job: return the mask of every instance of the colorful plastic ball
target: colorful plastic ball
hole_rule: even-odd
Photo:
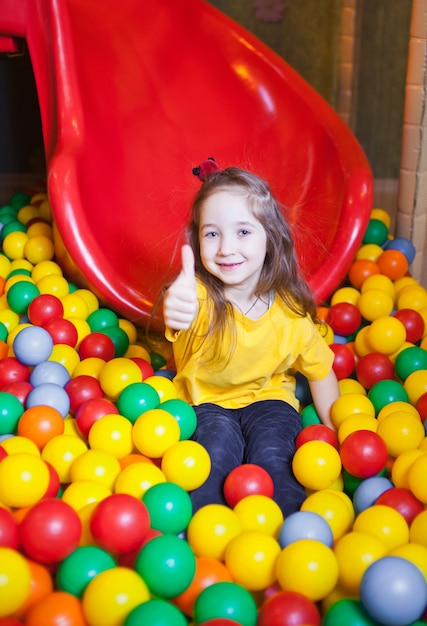
[[[373,352],[360,357],[356,366],[356,375],[358,380],[366,389],[370,389],[372,387],[378,382],[384,380],[392,380],[394,377],[394,366],[392,361],[387,355],[375,352]]]
[[[363,237],[363,244],[376,244],[382,246],[387,241],[388,235],[388,228],[386,224],[382,221],[375,218],[371,218],[366,229],[365,233]]]
[[[166,478],[162,470],[151,462],[146,462],[142,463],[134,463],[124,468],[116,480],[115,493],[125,493],[141,499],[145,492],[154,485],[161,483],[166,482]]]
[[[383,557],[388,553],[388,549],[385,543],[379,538],[365,532],[353,531],[348,533],[339,539],[334,548],[334,552],[338,562],[339,572],[339,576],[338,580],[339,584],[352,594],[358,595],[361,581],[366,570],[373,562]]]
[[[113,341],[105,333],[97,332],[92,332],[85,337],[84,337],[80,343],[78,351],[81,359],[85,359],[91,357],[97,357],[107,361],[111,360],[115,355],[115,350]]]
[[[40,295],[40,292],[37,286],[31,282],[21,280],[10,287],[7,293],[7,302],[9,307],[15,312],[21,315],[26,314],[30,304],[36,297]]]
[[[393,316],[401,321],[405,327],[406,331],[406,341],[414,344],[421,340],[425,331],[425,324],[422,316],[418,311],[411,309],[400,309],[393,313]]]
[[[195,575],[190,585],[185,591],[174,598],[174,604],[184,613],[190,617],[193,616],[194,608],[195,603],[202,590],[218,582],[232,582],[232,578],[230,573],[224,563],[216,559],[205,557],[196,557],[196,570]]]
[[[132,383],[141,382],[142,378],[141,371],[135,363],[129,359],[122,357],[117,357],[105,363],[100,372],[99,379],[103,392],[112,400],[116,401],[124,389]]]
[[[415,247],[412,242],[408,239],[400,237],[394,237],[396,238],[387,241],[384,247],[385,250],[397,250],[404,254],[407,259],[409,265],[411,265],[415,258],[416,252]]]
[[[36,503],[28,510],[19,527],[19,535],[22,548],[29,558],[45,564],[54,563],[61,561],[77,548],[80,538],[82,528],[80,520],[76,512],[67,504],[60,499],[49,498]]]
[[[360,512],[354,521],[353,530],[375,535],[381,539],[387,546],[389,550],[408,542],[409,538],[409,528],[407,523],[403,516],[397,511],[391,507],[383,505],[375,505]]]
[[[261,606],[258,613],[258,617],[257,626],[320,626],[321,622],[320,612],[315,603],[302,594],[291,591],[279,591],[265,601]]]
[[[356,488],[353,495],[353,502],[356,513],[358,513],[374,505],[382,493],[394,487],[392,481],[385,477],[381,476],[373,476],[362,481]]]
[[[120,394],[117,401],[118,411],[133,423],[137,420],[137,418],[145,412],[152,409],[158,408],[160,401],[158,393],[152,386],[147,384],[144,382],[134,382],[125,387]]]
[[[24,408],[21,402],[14,395],[0,390],[0,434],[15,433],[20,419],[24,411]]]
[[[18,382],[28,381],[30,373],[30,370],[28,366],[21,363],[14,357],[10,356],[0,360],[0,389],[3,389],[7,385],[11,383]]]
[[[0,502],[7,506],[14,507],[26,507],[34,504],[43,497],[48,487],[49,481],[49,471],[45,462],[32,454],[22,453],[10,454],[4,458],[0,464]]]
[[[91,580],[101,572],[116,567],[116,562],[108,552],[97,546],[83,546],[77,548],[60,563],[56,575],[56,583],[59,590],[67,592],[81,598],[84,591]]]
[[[9,616],[21,607],[30,593],[31,575],[30,569],[27,560],[17,551],[11,548],[5,547],[0,547],[0,618]]]
[[[90,581],[83,594],[83,609],[85,617],[91,626],[116,626],[123,623],[132,610],[138,606],[150,600],[150,593],[145,582],[138,573],[128,568],[118,566],[101,572]]]
[[[338,450],[339,446],[337,435],[332,429],[322,424],[313,424],[303,428],[297,436],[295,442],[296,448],[298,448],[306,442],[315,440],[327,442]]]
[[[338,564],[332,549],[321,542],[309,539],[302,539],[290,544],[283,549],[277,560],[277,578],[282,589],[286,591],[292,591],[303,594],[309,599],[315,602],[320,600],[330,593],[338,581]]]
[[[394,299],[390,294],[381,289],[373,289],[373,288],[363,292],[358,300],[357,305],[362,316],[366,320],[370,322],[382,317],[390,315],[392,313],[394,305]]]
[[[18,610],[13,613],[14,617],[18,620],[27,618],[27,615],[31,607],[53,592],[53,582],[51,574],[48,567],[27,558],[27,563],[29,567],[31,576],[30,585],[30,591],[25,601]],[[3,622],[1,620],[0,623],[3,626]],[[19,621],[20,625],[23,622]]]
[[[32,324],[39,326],[44,326],[49,320],[62,318],[64,309],[61,300],[55,296],[50,294],[38,294],[30,303],[27,310],[28,317]]]
[[[91,427],[93,423],[105,415],[119,414],[118,409],[114,403],[106,398],[92,398],[82,403],[77,410],[75,416],[77,426],[82,435],[87,438]]]
[[[419,397],[416,403],[416,407],[415,407],[418,412],[423,423],[427,420],[427,392],[426,392]]]
[[[404,388],[408,395],[409,401],[414,407],[421,396],[425,393],[427,393],[427,368],[415,371],[408,375],[404,382]]]
[[[96,481],[106,486],[111,490],[113,490],[116,480],[121,471],[121,467],[117,458],[112,454],[108,452],[100,450],[89,449],[85,452],[74,459],[70,469],[70,474],[71,482],[80,481]]]
[[[21,453],[28,454],[40,459],[40,452],[35,443],[28,439],[24,437],[17,435],[14,436],[9,434],[10,435],[5,434],[0,439],[0,449],[10,456]]]
[[[353,598],[342,598],[327,609],[322,622],[322,626],[348,626],[378,626],[378,622],[369,616],[361,604],[359,599]]]
[[[172,398],[161,403],[159,407],[171,413],[177,422],[180,430],[180,440],[187,440],[194,434],[197,424],[197,417],[193,407],[189,403],[177,398]]]
[[[74,414],[83,403],[89,400],[103,398],[103,392],[100,383],[96,379],[91,376],[86,375],[74,376],[65,386],[65,390],[70,398],[70,412]]]
[[[375,417],[375,409],[372,403],[366,395],[361,393],[348,393],[338,398],[333,404],[331,408],[331,418],[334,425],[338,428],[345,419],[351,415],[363,413]]]
[[[368,397],[375,409],[375,412],[378,414],[384,406],[394,402],[408,402],[408,395],[402,384],[394,380],[382,380],[374,384],[370,389],[368,393]]]
[[[200,508],[193,516],[188,526],[187,533],[187,538],[190,545],[197,556],[202,557],[223,560],[226,547],[231,539],[242,531],[242,522],[234,511],[224,505],[211,504]]]
[[[163,455],[161,463],[161,468],[167,480],[177,484],[187,491],[191,491],[201,486],[207,479],[210,473],[211,467],[211,461],[208,453],[202,445],[195,441],[188,440],[184,441],[178,441],[167,448]]]
[[[37,405],[26,409],[19,420],[17,432],[21,436],[26,437],[35,443],[41,451],[46,443],[51,439],[56,436],[63,434],[64,430],[64,420],[61,414],[57,410],[52,407],[43,405]]]
[[[129,338],[127,334],[123,329],[118,326],[111,326],[103,329],[102,332],[104,334],[112,341],[114,348],[114,357],[123,357],[126,353],[129,346]]]
[[[166,377],[159,374],[147,378],[143,381],[147,384],[151,385],[157,392],[160,398],[161,404],[168,400],[177,398],[177,391],[173,381]]]
[[[406,340],[406,329],[402,322],[393,316],[376,318],[368,328],[367,339],[372,351],[378,352],[389,355],[393,354],[399,350]]]
[[[348,274],[348,279],[351,285],[357,289],[360,289],[364,281],[369,277],[380,273],[379,267],[376,262],[368,259],[356,259],[350,267]]]
[[[218,582],[203,590],[200,594],[195,603],[194,611],[195,621],[199,625],[215,618],[229,618],[242,626],[255,626],[257,621],[257,609],[255,601],[251,593],[239,584],[232,582]]]
[[[341,471],[342,466],[339,454],[335,447],[324,441],[308,441],[296,450],[292,463],[293,471],[297,480],[305,487],[314,490],[329,488],[337,479]]]
[[[359,309],[353,304],[345,302],[340,302],[330,307],[326,321],[332,328],[335,333],[346,337],[356,332],[360,326],[362,321]]]
[[[91,448],[106,451],[111,453],[119,459],[129,454],[133,451],[134,447],[132,436],[132,426],[131,422],[119,414],[104,415],[101,419],[96,420],[90,429],[88,436],[88,441]]]
[[[397,355],[395,362],[395,367],[396,373],[400,380],[405,381],[409,375],[418,370],[427,370],[427,351],[422,348],[414,346],[415,347],[410,347],[403,350]]]
[[[17,521],[11,512],[5,508],[0,507],[0,547],[5,547],[17,550],[19,546],[18,527]]]
[[[54,467],[59,476],[61,483],[70,483],[70,473],[72,464],[77,457],[87,451],[88,448],[85,442],[78,437],[73,435],[63,434],[51,438],[45,445],[42,450],[42,459]]]
[[[79,514],[87,505],[100,502],[112,494],[112,492],[106,484],[96,480],[85,479],[87,480],[76,480],[69,484],[63,487],[61,495],[61,500],[70,506]]]
[[[73,348],[77,345],[78,337],[78,333],[76,328],[71,321],[61,318],[55,318],[49,320],[43,325],[44,329],[48,332],[52,339],[54,344],[63,344],[68,345]]]
[[[413,462],[408,471],[408,487],[416,498],[425,504],[427,504],[427,486],[425,478],[427,469],[427,454],[423,453]]]
[[[376,418],[372,416],[364,414],[355,414],[348,417],[341,423],[338,429],[338,439],[341,444],[347,436],[356,431],[361,430],[370,430],[377,433],[378,423]]]
[[[333,369],[338,380],[349,377],[353,372],[355,365],[355,358],[353,353],[350,349],[347,344],[334,343],[329,346],[334,353]]]
[[[399,626],[405,624],[409,624],[422,617],[427,603],[427,584],[421,571],[412,563],[403,558],[392,556],[385,556],[372,564],[366,571],[362,579],[360,587],[360,600],[368,614],[382,624],[386,624],[390,626]],[[386,588],[387,593],[383,593]]]
[[[415,517],[424,510],[424,504],[413,495],[410,490],[404,488],[392,487],[381,494],[376,500],[375,504],[390,506],[399,512],[404,518],[408,524],[410,526]]]
[[[403,412],[396,412],[382,418],[378,423],[377,433],[382,438],[386,445],[389,455],[393,457],[398,457],[404,451],[413,449],[418,447],[425,435],[423,424],[419,418],[411,414]]]
[[[143,546],[136,559],[135,568],[147,585],[153,595],[165,598],[171,598],[181,593],[187,589],[194,577],[196,569],[196,562],[194,553],[189,544],[177,536],[165,534],[154,538]]]
[[[174,534],[178,534],[186,528],[192,516],[192,505],[190,497],[186,491],[174,483],[164,482],[150,487],[144,494],[142,500],[146,507],[147,507],[152,528],[159,530],[164,533]]]
[[[168,411],[158,408],[148,410],[142,413],[135,421],[132,435],[135,446],[142,454],[152,458],[161,458],[168,448],[179,441],[180,437],[180,432],[178,424],[174,417]]]
[[[397,309],[412,309],[421,312],[427,305],[427,291],[418,284],[414,283],[413,285],[409,285],[401,290],[398,295],[397,300]]]
[[[425,452],[419,448],[417,449],[407,450],[398,456],[394,461],[391,468],[391,476],[394,486],[398,487],[409,488],[409,471],[416,460],[425,454]]]
[[[147,378],[154,375],[154,370],[150,362],[143,358],[137,357],[129,356],[132,352],[129,348],[126,355],[130,359],[137,364],[141,371],[143,382]],[[141,347],[139,346],[132,346],[135,347]]]
[[[272,479],[268,472],[260,466],[253,464],[243,464],[232,470],[228,475],[224,483],[224,495],[226,500],[230,507],[234,507],[242,498],[255,494],[260,494],[272,498],[274,494],[274,484]]]
[[[377,475],[386,465],[388,458],[388,451],[385,443],[377,433],[367,430],[361,430],[352,433],[344,439],[341,445],[340,453],[342,464],[349,473],[360,478],[366,478]]]
[[[348,532],[353,523],[355,514],[351,499],[345,493],[332,489],[317,491],[308,496],[301,506],[301,511],[310,511],[318,514],[327,522],[331,529],[335,541]]]
[[[303,408],[300,413],[302,425],[303,429],[311,425],[317,424],[317,425],[321,423],[320,419],[314,404],[311,403]]]
[[[408,260],[404,254],[398,250],[390,249],[386,249],[377,259],[377,263],[381,274],[388,276],[391,280],[395,281],[403,277],[407,273],[409,265]]]
[[[244,531],[231,540],[227,546],[225,553],[225,565],[230,572],[234,581],[251,591],[258,591],[269,588],[276,580],[276,563],[281,550],[280,546],[276,539],[266,533],[258,531]]]
[[[91,328],[92,332],[102,332],[106,328],[114,326],[118,327],[118,317],[112,310],[102,307],[92,312],[88,317],[87,320]]]
[[[292,514],[285,519],[279,531],[278,539],[281,547],[283,548],[295,541],[303,539],[311,539],[319,541],[331,548],[334,542],[333,534],[330,526],[324,517],[312,511],[306,510],[301,510]]]
[[[49,382],[47,383],[42,383],[32,389],[27,397],[26,406],[29,408],[40,405],[50,406],[58,411],[64,419],[68,415],[70,408],[70,400],[68,394],[62,386]]]
[[[53,347],[53,341],[49,333],[43,328],[36,326],[29,326],[21,330],[15,338],[13,345],[13,350],[16,357],[22,364],[33,366],[46,360],[50,357]]]
[[[277,503],[272,499],[266,496],[258,494],[251,494],[242,499],[235,505],[234,510],[242,525],[242,529],[246,531],[259,531],[272,536],[277,537],[279,531],[283,523],[283,513]]]
[[[124,626],[138,626],[141,624],[150,624],[154,626],[164,624],[170,626],[187,626],[188,623],[183,614],[173,604],[162,599],[155,598],[141,604],[134,608],[128,615],[124,622]]]
[[[62,364],[55,361],[43,361],[35,366],[32,370],[30,375],[29,382],[35,387],[43,383],[53,383],[58,385],[64,387],[70,379],[70,375],[68,371]]]
[[[25,624],[28,626],[37,626],[42,623],[49,624],[64,624],[64,626],[86,626],[87,623],[85,618],[80,600],[73,595],[62,591],[55,591],[43,597],[31,606],[25,616]]]

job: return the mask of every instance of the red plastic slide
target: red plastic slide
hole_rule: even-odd
[[[176,255],[192,197],[200,183],[192,174],[192,168],[211,155],[222,167],[234,165],[253,170],[269,180],[276,195],[287,208],[294,227],[298,257],[319,302],[327,297],[345,277],[369,220],[372,198],[372,175],[364,153],[355,138],[331,107],[287,64],[252,35],[203,0],[0,0],[0,50],[9,51],[19,39],[26,39],[38,92],[48,169],[48,189],[56,227],[55,238],[58,257],[71,279],[90,288],[107,304],[140,325],[145,322],[166,278],[176,269],[180,257]]]

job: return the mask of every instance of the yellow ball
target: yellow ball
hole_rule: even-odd
[[[224,560],[226,549],[231,540],[243,531],[241,521],[235,512],[226,506],[217,504],[211,504],[200,508],[193,516],[189,523],[187,530],[187,539],[196,556]]]
[[[71,376],[75,375],[74,373],[77,366],[80,362],[80,358],[78,352],[71,346],[67,344],[54,344],[52,350],[51,354],[48,360],[57,362],[63,365]]]
[[[4,505],[17,508],[31,506],[40,500],[46,494],[50,479],[49,469],[45,462],[38,456],[22,452],[5,457],[0,464],[0,500]]]
[[[75,367],[73,371],[73,376],[76,377],[82,375],[88,375],[99,380],[100,372],[106,361],[98,357],[90,357],[78,362]]]
[[[136,419],[133,428],[133,440],[136,447],[142,454],[151,458],[160,458],[170,446],[178,442],[180,438],[180,429],[177,421],[172,414],[165,410],[161,409],[152,409],[146,411]]]
[[[355,338],[354,344],[356,353],[360,358],[368,354],[372,351],[371,347],[368,341],[369,326],[365,326],[359,330]]]
[[[47,238],[53,241],[53,230],[51,225],[45,222],[36,222],[27,227],[27,234],[29,238],[42,236]]]
[[[427,504],[427,483],[426,479],[427,473],[427,454],[423,453],[424,454],[415,460],[408,472],[408,478],[409,488],[415,497],[425,504]]]
[[[321,600],[333,590],[338,580],[338,563],[334,553],[328,546],[316,540],[302,539],[294,542],[285,547],[280,554],[277,561],[277,577],[281,588],[285,591],[292,591],[302,594],[314,602]]]
[[[409,286],[402,289],[399,293],[397,300],[397,307],[400,311],[400,309],[412,309],[418,311],[423,308],[427,307],[427,290],[423,289],[420,285],[416,286]]]
[[[232,576],[234,581],[250,591],[260,591],[269,587],[276,581],[276,563],[281,550],[279,543],[271,536],[258,531],[244,531],[232,539],[227,546],[225,553],[225,564]]]
[[[19,210],[17,214],[17,218],[21,223],[26,224],[31,220],[40,217],[40,213],[39,209],[35,206],[31,205],[25,205]]]
[[[86,320],[89,314],[89,310],[85,300],[74,292],[65,295],[61,299],[64,309],[63,317],[67,319],[74,318],[80,318]]]
[[[24,252],[25,246],[29,238],[27,234],[19,231],[15,231],[8,234],[4,239],[2,244],[3,251],[9,259],[23,259],[25,255]]]
[[[420,420],[420,416],[416,408],[407,402],[399,401],[394,401],[382,407],[377,416],[377,420],[380,421],[384,417],[391,414],[398,412],[402,412],[409,413],[416,417]]]
[[[375,409],[373,404],[367,395],[356,393],[350,393],[338,398],[333,404],[331,410],[331,420],[337,429],[345,419],[352,415],[358,414],[369,415],[375,418]]]
[[[371,415],[360,413],[359,414],[349,415],[340,425],[338,429],[338,439],[341,444],[348,435],[359,430],[369,430],[373,432],[377,432],[378,422],[376,418]]]
[[[115,493],[125,493],[140,499],[149,488],[157,484],[166,482],[166,478],[161,469],[152,463],[148,462],[130,464],[122,470],[116,481],[115,488]]]
[[[365,260],[369,260],[375,262],[382,253],[383,249],[379,245],[375,244],[365,244],[359,248],[356,254],[356,260],[364,259]]]
[[[403,385],[408,395],[410,403],[415,406],[417,402],[422,395],[427,392],[427,370],[418,370],[411,373],[406,379]]]
[[[36,284],[44,277],[50,275],[63,276],[63,272],[62,269],[56,262],[47,260],[49,261],[42,261],[38,263],[33,267],[31,275]]]
[[[342,379],[338,381],[340,396],[351,393],[355,393],[360,394],[367,396],[367,392],[365,388],[358,381],[354,379]]]
[[[394,549],[390,553],[391,556],[395,556],[403,558],[411,562],[420,569],[426,581],[427,581],[427,547],[421,544],[416,543],[411,540],[410,543],[405,544]]]
[[[99,309],[99,301],[94,293],[87,289],[77,289],[74,293],[85,301],[88,308],[89,314]]]
[[[5,293],[9,293],[8,292],[12,286],[18,283],[27,282],[33,284],[34,284],[34,282],[32,278],[28,276],[21,274],[15,274],[6,280],[6,282],[4,286],[4,289]]]
[[[292,463],[292,469],[297,480],[307,489],[316,490],[328,488],[336,481],[341,472],[342,467],[339,453],[332,445],[324,441],[313,440],[305,443],[298,448],[294,455]]]
[[[123,624],[130,612],[139,605],[149,600],[151,596],[147,586],[140,575],[130,568],[118,566],[101,572],[91,579],[84,592],[82,601],[84,614],[89,624],[96,626],[116,626]]]
[[[411,524],[410,529],[410,542],[421,545],[427,548],[427,509],[418,514],[414,519]]]
[[[69,285],[67,280],[62,275],[54,274],[51,274],[41,277],[36,284],[39,289],[41,294],[47,294],[54,295],[60,299],[69,293]]]
[[[197,442],[189,440],[182,440],[172,445],[164,452],[161,464],[161,468],[165,475],[168,481],[173,482],[177,484],[187,491],[191,491],[202,485],[207,479],[210,473],[211,467],[211,461],[207,451],[202,445]]]
[[[174,384],[171,380],[164,376],[151,376],[144,379],[144,383],[148,384],[154,388],[157,392],[160,398],[160,402],[165,402],[168,400],[177,398],[177,392],[176,388]]]
[[[31,263],[36,264],[43,261],[52,260],[55,252],[53,242],[51,238],[45,235],[29,236],[27,232],[28,239],[24,247],[24,255]]]
[[[71,316],[67,318],[69,322],[71,322],[75,328],[77,332],[77,342],[75,348],[77,351],[79,347],[82,340],[92,332],[88,323],[84,318],[74,317]]]
[[[353,505],[349,497],[342,492],[330,489],[326,489],[310,494],[301,506],[301,510],[314,512],[323,517],[330,527],[335,541],[347,533],[350,529],[353,523],[355,515]]]
[[[358,300],[360,296],[360,291],[352,287],[344,287],[337,289],[334,293],[331,298],[331,307],[335,304],[343,302],[350,303],[356,305]]]
[[[272,499],[266,496],[259,494],[252,494],[241,499],[234,507],[234,511],[241,521],[243,530],[248,531],[258,531],[271,536],[277,537],[284,520],[283,514],[278,504]]]
[[[363,510],[356,518],[353,526],[353,530],[363,532],[374,535],[383,541],[389,550],[393,549],[408,542],[409,540],[409,527],[403,516],[397,510],[385,505],[374,505]]]
[[[132,383],[142,381],[142,374],[140,369],[137,364],[130,359],[122,357],[116,357],[105,363],[100,371],[99,376],[99,381],[103,392],[113,400],[117,400],[123,389]]]
[[[393,316],[386,317],[380,317],[374,320],[368,328],[367,340],[371,347],[372,351],[379,352],[383,354],[389,355],[394,353],[402,346],[406,339],[406,329],[402,322]]]
[[[126,352],[125,356],[128,358],[141,358],[145,360],[149,363],[151,363],[151,359],[150,354],[145,348],[139,345],[135,344],[130,344]]]
[[[394,303],[393,298],[386,292],[380,289],[370,289],[362,293],[357,302],[357,306],[363,318],[371,322],[379,318],[390,315],[393,309]]]
[[[120,317],[118,323],[120,328],[127,334],[129,341],[130,344],[135,344],[138,338],[138,335],[136,327],[131,321],[121,318]]]
[[[4,324],[9,332],[18,325],[20,320],[20,316],[12,310],[6,308],[4,309],[0,309],[0,322]]]
[[[3,440],[1,443],[1,447],[6,451],[9,456],[16,454],[21,453],[29,454],[40,458],[40,451],[37,445],[30,439],[26,437],[17,435]]]
[[[3,278],[7,278],[11,270],[11,261],[7,258],[5,254],[1,253],[0,254],[0,276]]]
[[[84,441],[76,436],[62,434],[64,435],[58,435],[49,440],[44,447],[41,455],[43,460],[50,464],[57,472],[61,483],[67,483],[71,482],[71,478],[70,474],[73,461],[80,455],[87,451],[88,447]]]
[[[128,419],[121,415],[117,414],[108,414],[95,421],[91,427],[88,436],[88,441],[91,448],[96,450],[100,450],[110,453],[118,459],[122,458],[132,452],[134,447],[132,436],[132,424]]]
[[[396,296],[395,288],[392,280],[388,276],[381,274],[373,275],[367,278],[363,283],[361,287],[361,293],[363,294],[367,291],[373,289],[377,290],[381,290],[387,293],[394,301]]]
[[[394,461],[391,470],[391,478],[395,487],[410,489],[409,484],[409,471],[415,461],[426,453],[419,449],[411,449],[413,450],[408,450],[400,454]]]
[[[101,450],[88,450],[73,461],[70,470],[71,481],[95,481],[106,486],[112,491],[114,488],[116,480],[121,472],[121,466],[117,458],[109,452]]]
[[[391,218],[389,214],[384,209],[378,208],[373,208],[371,212],[371,214],[370,218],[372,219],[376,219],[383,222],[387,227],[389,229],[391,225]]]
[[[396,412],[382,418],[378,423],[377,433],[382,438],[386,445],[389,455],[393,457],[397,457],[404,451],[417,448],[425,436],[424,427],[420,419],[406,412]]]
[[[361,581],[366,570],[371,564],[388,553],[388,549],[385,543],[379,538],[375,536],[364,532],[353,531],[348,533],[339,539],[334,548],[334,552],[337,559],[339,570],[339,576],[338,580],[340,584],[353,594],[358,594]]]
[[[94,503],[98,503],[113,493],[106,485],[94,480],[76,480],[67,486],[62,495],[61,500],[70,505],[74,510],[78,512],[89,504]]]
[[[19,552],[11,548],[0,546],[0,618],[4,617],[7,618],[20,609],[30,594],[32,577],[31,570],[27,561]]]

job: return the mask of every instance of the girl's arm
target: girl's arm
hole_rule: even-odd
[[[164,297],[163,310],[164,321],[166,326],[174,330],[184,330],[190,327],[197,314],[198,308],[196,279],[194,265],[194,255],[192,249],[189,245],[182,246],[182,269],[176,280],[172,284],[166,292]]]
[[[336,430],[332,422],[330,413],[332,405],[338,398],[340,394],[338,382],[334,372],[332,369],[327,376],[321,380],[315,381],[309,381],[310,390],[315,407],[322,423],[334,430]]]

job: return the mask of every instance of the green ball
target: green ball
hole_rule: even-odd
[[[118,412],[134,424],[136,419],[145,412],[152,409],[158,408],[160,403],[160,398],[153,386],[143,382],[136,382],[128,385],[120,394],[117,403]]]
[[[129,345],[129,338],[127,334],[123,329],[118,326],[109,326],[104,328],[100,331],[111,339],[114,345],[115,353],[115,357],[123,357],[126,353],[128,349]]]
[[[0,321],[0,341],[6,341],[8,336],[8,330],[6,326],[2,323]]]
[[[342,599],[335,603],[331,607],[327,612],[322,622],[323,626],[378,626],[378,622],[369,616],[358,599]]]
[[[150,353],[150,361],[154,371],[157,371],[166,365],[167,361],[166,360],[161,354],[156,353],[152,352],[154,353]]]
[[[31,197],[28,193],[24,192],[15,192],[17,193],[13,194],[9,200],[9,204],[18,209],[18,210],[25,206],[29,204],[31,200]]]
[[[385,223],[380,220],[376,219],[370,219],[362,241],[363,244],[375,244],[381,246],[387,241],[388,235],[388,229]]]
[[[148,626],[188,626],[187,620],[179,609],[166,600],[160,599],[152,599],[137,606],[129,613],[124,622],[124,626],[140,626],[144,624]]]
[[[403,350],[397,355],[395,362],[395,371],[400,380],[405,381],[408,376],[415,371],[427,369],[427,350],[423,349],[424,348],[413,346],[415,347],[410,347]]]
[[[393,380],[381,380],[372,386],[368,393],[368,397],[375,409],[377,415],[383,407],[390,403],[398,401],[409,402],[408,395],[402,384]]]
[[[319,416],[313,403],[305,407],[301,412],[301,416],[302,424],[303,428],[308,427],[306,426],[322,423]]]
[[[118,326],[118,317],[112,310],[104,308],[100,308],[89,314],[87,321],[92,332],[101,332],[108,327],[113,326]]]
[[[135,561],[135,569],[143,579],[152,594],[164,598],[171,598],[184,592],[192,582],[196,571],[196,558],[190,546],[185,540],[173,535],[165,534],[152,539],[142,547]]]
[[[24,407],[18,398],[11,393],[0,391],[0,435],[9,434],[13,434],[16,432],[19,420],[24,411]]]
[[[3,230],[2,228],[1,234],[2,240],[4,240],[6,236],[13,232],[26,232],[27,228],[23,223],[18,220],[13,220],[4,225]]]
[[[107,552],[99,547],[95,546],[83,546],[76,549],[61,562],[57,571],[56,580],[58,589],[69,593],[80,598],[90,581],[101,572],[115,567],[116,563],[112,556]]]
[[[143,495],[142,500],[149,511],[151,527],[164,533],[177,535],[187,528],[192,516],[192,503],[189,494],[181,487],[175,483],[167,482],[152,485]]]
[[[11,216],[15,219],[17,215],[18,211],[18,209],[10,205],[3,205],[0,209],[0,221],[3,222],[2,218],[7,216]]]
[[[160,407],[173,415],[179,425],[180,431],[180,440],[188,440],[195,432],[197,424],[197,416],[193,407],[182,399],[171,399],[161,403]]]
[[[7,293],[7,303],[11,310],[18,314],[22,315],[26,313],[29,305],[36,297],[40,295],[40,291],[34,283],[27,281],[19,281],[11,286]]]
[[[195,622],[198,624],[214,618],[226,618],[234,620],[243,626],[256,626],[257,618],[257,609],[255,601],[251,593],[242,586],[236,583],[230,582],[218,582],[204,589],[199,595],[195,602],[194,611]]]

